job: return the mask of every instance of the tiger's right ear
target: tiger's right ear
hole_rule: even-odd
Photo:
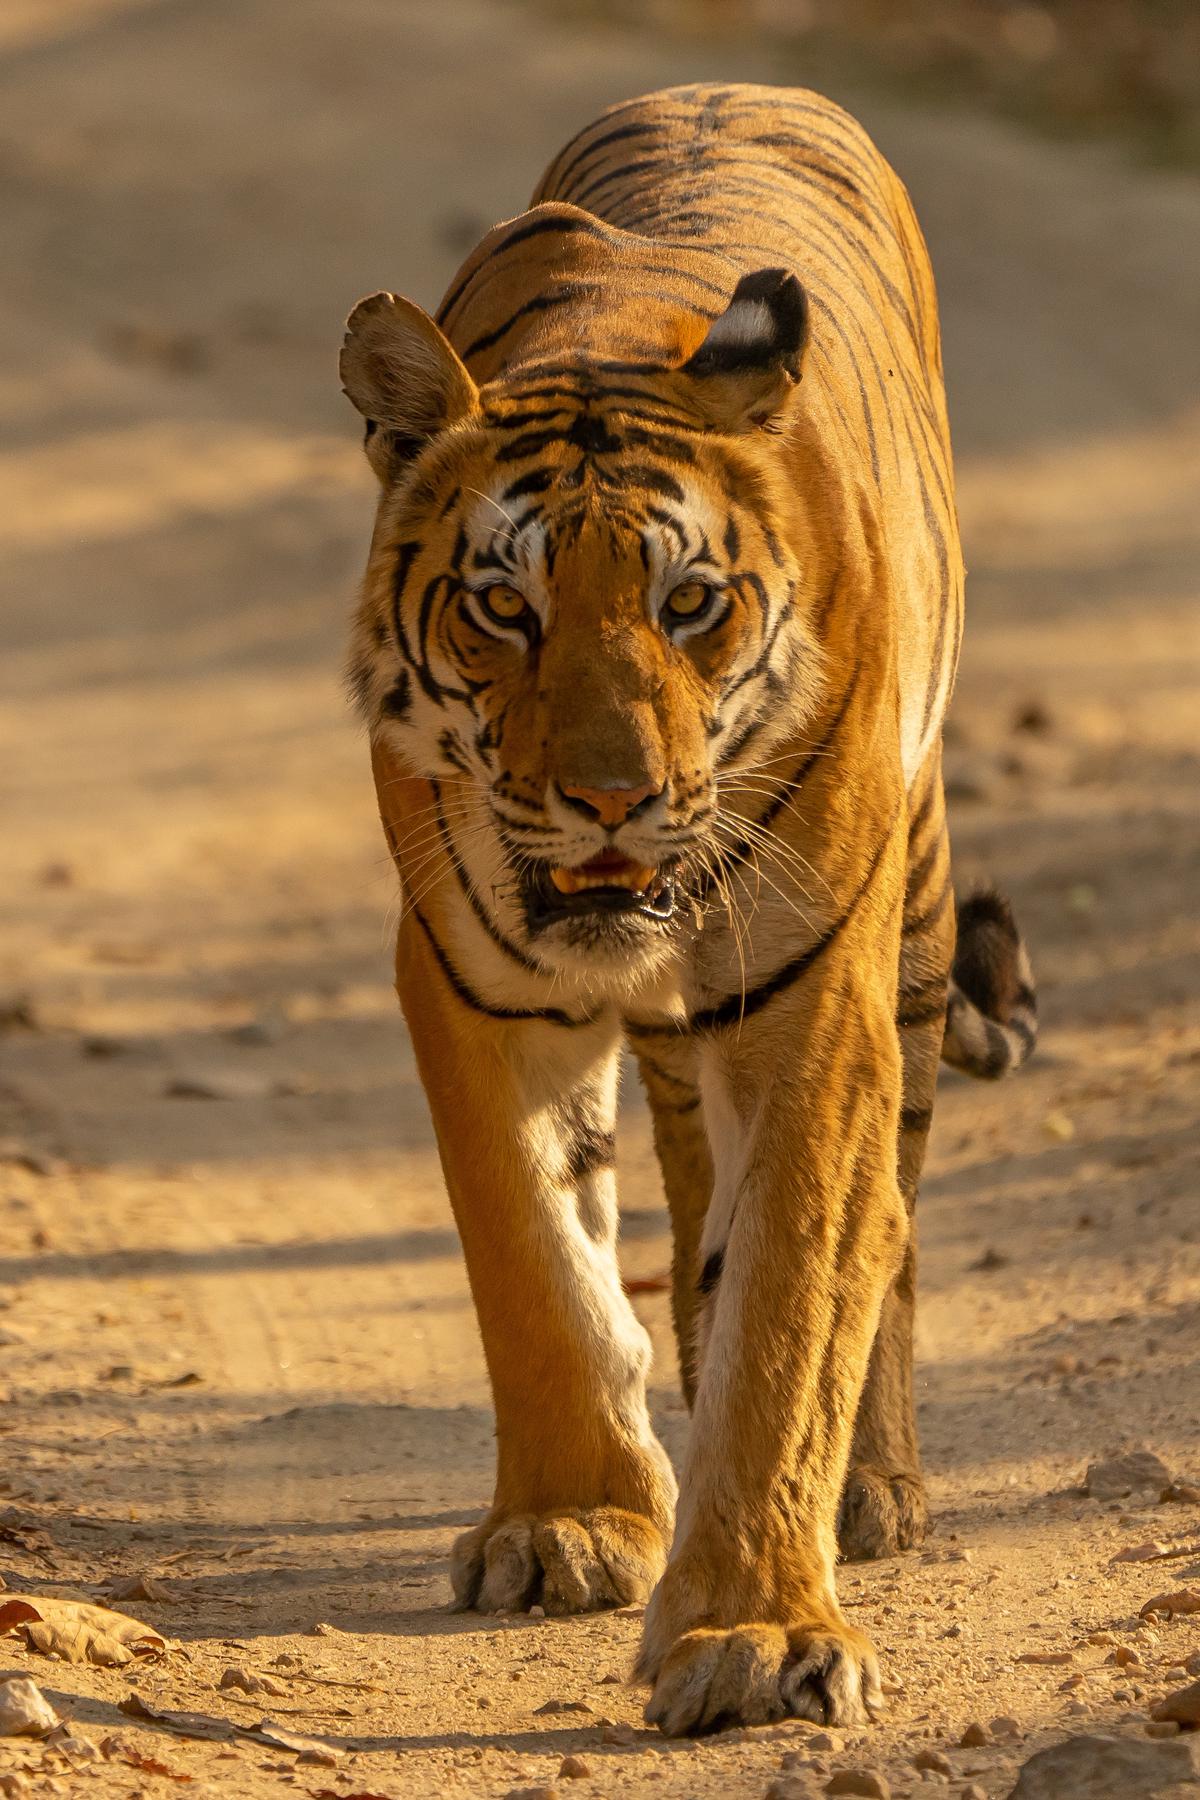
[[[366,455],[382,482],[393,479],[403,466],[431,437],[475,412],[479,393],[465,366],[435,322],[416,304],[385,291],[360,300],[349,316],[339,362],[343,390],[367,422]]]
[[[769,268],[741,277],[726,310],[713,321],[703,341],[682,366],[682,373],[693,378],[695,395],[717,429],[735,433],[772,425],[781,416],[800,377],[808,333],[808,302],[797,276],[782,268]]]

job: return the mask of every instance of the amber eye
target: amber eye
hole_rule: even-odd
[[[704,582],[697,580],[682,584],[671,593],[664,606],[664,616],[670,621],[695,622],[712,607],[715,596],[714,589]]]
[[[521,622],[529,609],[524,597],[513,588],[501,583],[485,589],[479,597],[484,612],[497,623],[511,625]]]

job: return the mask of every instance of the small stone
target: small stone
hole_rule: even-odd
[[[324,1621],[318,1621],[306,1629],[305,1635],[316,1637],[324,1637],[336,1635],[340,1635],[339,1629]]]
[[[1172,1784],[1194,1784],[1200,1774],[1200,1740],[1179,1737],[1164,1742],[1097,1736],[1078,1736],[1038,1752],[1025,1763],[1008,1800],[1110,1800],[1155,1800],[1164,1791],[1172,1791]]]
[[[1185,1482],[1174,1482],[1164,1489],[1161,1496],[1162,1502],[1169,1503],[1200,1504],[1200,1486]]]
[[[851,1768],[837,1771],[825,1785],[825,1792],[832,1795],[868,1796],[875,1800],[891,1800],[890,1786],[883,1774],[876,1770]]]
[[[1075,1125],[1068,1115],[1060,1109],[1049,1111],[1044,1117],[1042,1123],[1045,1134],[1058,1141],[1065,1142],[1071,1141],[1076,1135]]]
[[[1151,1720],[1142,1727],[1146,1736],[1153,1739],[1162,1739],[1177,1736],[1183,1728],[1179,1722],[1174,1720]]]
[[[1020,1735],[1021,1728],[1018,1720],[1010,1715],[999,1715],[990,1721],[989,1729],[994,1739],[1016,1738]]]
[[[1070,1650],[1054,1652],[1048,1651],[1022,1653],[1016,1659],[1018,1663],[1042,1666],[1059,1666],[1069,1664],[1073,1659],[1073,1654]]]
[[[587,1779],[592,1773],[590,1765],[581,1756],[569,1754],[563,1757],[559,1767],[558,1774],[559,1778],[574,1779]]]
[[[600,1736],[603,1743],[627,1747],[637,1743],[637,1734],[632,1726],[622,1723],[607,1723],[601,1726]]]
[[[34,1681],[23,1677],[13,1677],[0,1684],[0,1737],[30,1736],[43,1737],[60,1725],[59,1716]]]
[[[505,1800],[559,1800],[560,1791],[557,1787],[549,1785],[515,1788],[508,1791]]]
[[[960,1800],[988,1800],[985,1790],[973,1781],[961,1790]]]
[[[920,1771],[929,1771],[949,1777],[954,1773],[952,1762],[945,1753],[934,1748],[921,1748],[912,1759],[914,1768]]]
[[[805,1736],[804,1743],[806,1749],[817,1752],[836,1752],[842,1748],[842,1740],[838,1737],[826,1730],[820,1730]]]
[[[1176,1722],[1182,1727],[1192,1730],[1200,1729],[1200,1679],[1186,1687],[1169,1694],[1153,1708],[1151,1716],[1153,1721],[1166,1722]]]
[[[810,1800],[813,1791],[808,1782],[788,1776],[774,1778],[765,1789],[764,1800]]]
[[[1198,1676],[1200,1676],[1200,1652],[1187,1659],[1184,1665],[1186,1673]]]
[[[528,1613],[529,1618],[546,1618],[545,1608],[539,1604],[529,1606]]]
[[[1171,1471],[1156,1453],[1142,1449],[1094,1461],[1087,1468],[1084,1485],[1088,1496],[1103,1501],[1124,1498],[1134,1494],[1151,1491],[1157,1496],[1172,1482]]]
[[[987,1746],[991,1741],[990,1733],[985,1725],[978,1721],[973,1721],[967,1725],[959,1740],[959,1746],[966,1748],[977,1748]]]

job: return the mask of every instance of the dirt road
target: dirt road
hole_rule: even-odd
[[[945,1079],[922,1212],[921,1414],[936,1519],[927,1554],[846,1572],[843,1591],[901,1686],[884,1727],[816,1742],[803,1726],[672,1745],[640,1727],[641,1694],[623,1683],[638,1619],[490,1620],[447,1612],[446,1548],[489,1495],[492,1427],[476,1330],[419,1087],[388,983],[393,886],[373,812],[366,756],[339,693],[340,644],[369,525],[372,486],[332,370],[341,318],[359,294],[387,284],[430,304],[481,227],[520,208],[549,152],[604,103],[660,83],[716,73],[773,78],[752,52],[720,59],[616,36],[570,37],[501,5],[370,0],[21,0],[0,21],[0,488],[6,622],[0,743],[4,828],[0,1234],[0,1568],[10,1588],[96,1593],[115,1577],[159,1575],[170,1598],[129,1603],[179,1645],[166,1661],[131,1671],[67,1668],[0,1639],[0,1672],[30,1673],[93,1742],[118,1735],[130,1754],[73,1775],[42,1748],[0,1740],[0,1776],[29,1767],[33,1793],[165,1794],[170,1778],[130,1764],[154,1758],[199,1794],[253,1800],[273,1792],[497,1795],[552,1781],[566,1752],[587,1762],[571,1793],[760,1796],[788,1752],[801,1794],[844,1766],[887,1769],[894,1793],[931,1792],[911,1764],[919,1748],[943,1751],[955,1791],[1008,1794],[1016,1764],[1041,1742],[1099,1721],[1140,1738],[1148,1705],[1200,1645],[1200,1618],[1134,1630],[1143,1600],[1200,1574],[1200,1550],[1156,1564],[1110,1562],[1128,1544],[1200,1545],[1200,1506],[1105,1506],[1078,1493],[1087,1460],[1119,1443],[1150,1443],[1178,1475],[1200,1480],[1200,1268],[1195,1101],[1200,1064],[1196,695],[1200,663],[1200,189],[1193,179],[1134,169],[1118,151],[1048,145],[988,123],[848,95],[912,186],[939,272],[970,581],[968,637],[949,756],[959,882],[996,874],[1013,894],[1042,978],[1044,1047],[1032,1070],[999,1091]],[[632,1276],[661,1274],[669,1254],[646,1120],[631,1082],[623,1126],[624,1264]],[[259,1743],[180,1740],[115,1710],[132,1688],[150,1703],[250,1725],[266,1714],[337,1747],[335,1768]],[[655,1410],[672,1449],[683,1440],[664,1293],[636,1300],[656,1345]],[[231,1664],[272,1676],[282,1695],[217,1690]],[[965,1726],[1003,1715],[1014,1733],[958,1748]]]

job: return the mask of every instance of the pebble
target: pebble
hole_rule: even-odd
[[[557,1787],[549,1785],[515,1788],[508,1791],[505,1800],[559,1800],[560,1791]]]
[[[959,1740],[959,1746],[966,1748],[977,1748],[987,1746],[991,1741],[990,1733],[985,1725],[978,1721],[971,1721],[964,1730]]]
[[[1101,1500],[1120,1499],[1138,1493],[1153,1491],[1156,1496],[1172,1483],[1170,1468],[1155,1453],[1142,1449],[1093,1461],[1087,1468],[1084,1485],[1088,1496]]]
[[[1180,1736],[1164,1742],[1090,1735],[1074,1737],[1036,1753],[1024,1765],[1008,1800],[1153,1800],[1175,1782],[1182,1787],[1200,1778],[1200,1741]]]
[[[914,1768],[920,1771],[934,1772],[949,1777],[954,1773],[953,1766],[949,1758],[944,1752],[931,1748],[922,1748],[912,1759]]]
[[[592,1771],[590,1766],[581,1756],[569,1754],[563,1757],[559,1767],[558,1774],[559,1778],[574,1779],[585,1779],[591,1776]]]
[[[989,1728],[993,1738],[1014,1738],[1020,1735],[1021,1728],[1018,1720],[1010,1715],[999,1715],[990,1721]]]
[[[1186,1687],[1169,1694],[1153,1708],[1151,1716],[1154,1721],[1173,1721],[1190,1729],[1200,1729],[1200,1679]]]
[[[808,1782],[785,1776],[771,1781],[765,1791],[764,1800],[811,1800],[813,1791]]]
[[[885,1777],[875,1769],[851,1769],[838,1770],[825,1785],[825,1792],[831,1795],[873,1796],[873,1800],[891,1800],[891,1789]]]
[[[23,1677],[13,1677],[0,1684],[0,1737],[31,1736],[43,1736],[60,1725],[59,1716],[34,1681]]]

